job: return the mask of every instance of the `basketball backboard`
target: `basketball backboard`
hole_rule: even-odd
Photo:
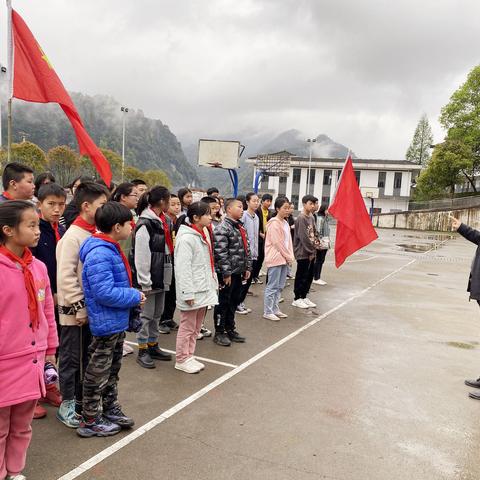
[[[241,144],[237,141],[222,141],[216,140],[200,139],[198,149],[198,166],[204,166],[215,167],[227,169],[236,169],[239,165],[239,158],[241,154]]]
[[[360,190],[363,198],[371,198],[375,199],[379,198],[379,188],[377,187],[360,187]]]

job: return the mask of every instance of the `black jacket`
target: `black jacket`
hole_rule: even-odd
[[[67,230],[80,213],[78,209],[72,200],[67,206],[61,219],[60,218],[60,223],[65,226]]]
[[[52,293],[57,293],[57,272],[56,249],[57,243],[54,230],[50,223],[40,218],[40,238],[37,246],[30,249],[35,257],[46,265],[51,286]],[[65,228],[60,224],[58,228],[61,237],[65,232]]]
[[[243,228],[243,223],[240,221],[235,221],[227,216],[223,221],[214,231],[214,248],[215,264],[217,272],[221,278],[235,274],[242,274],[252,270],[252,261],[248,242],[248,238],[245,230],[245,236],[247,244],[247,252],[245,250],[240,228]]]
[[[462,235],[466,239],[477,245],[477,249],[470,273],[467,291],[470,292],[470,298],[477,300],[480,300],[480,232],[462,223],[457,232]]]

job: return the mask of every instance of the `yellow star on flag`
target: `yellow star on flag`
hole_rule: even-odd
[[[50,69],[53,69],[53,67],[49,60],[47,56],[41,47],[37,44],[37,45],[39,49],[42,54],[41,58],[45,61]]]

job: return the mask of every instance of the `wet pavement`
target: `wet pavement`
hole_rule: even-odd
[[[155,370],[140,369],[132,355],[126,358],[121,371],[120,398],[126,412],[136,419],[136,429],[107,439],[82,439],[58,422],[51,407],[47,419],[34,421],[34,436],[25,473],[30,480],[78,479],[296,479],[381,480],[480,479],[480,402],[468,398],[469,389],[462,381],[480,376],[480,312],[476,302],[468,302],[466,286],[474,246],[455,236],[379,229],[380,238],[336,271],[330,252],[324,270],[327,286],[315,286],[310,298],[319,305],[315,310],[302,311],[291,307],[293,284],[285,289],[282,309],[290,317],[275,324],[261,318],[263,285],[252,286],[255,296],[246,298],[252,314],[237,317],[238,330],[247,337],[247,343],[219,348],[208,338],[197,343],[197,355],[220,363],[206,363],[206,369],[196,376],[174,370],[173,363],[159,362]],[[175,334],[161,336],[161,346],[174,350]],[[421,249],[408,247],[421,244]],[[208,325],[213,323],[209,312]]]

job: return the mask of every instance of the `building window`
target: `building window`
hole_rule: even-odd
[[[356,179],[358,185],[360,185],[361,171],[355,170],[354,172]]]
[[[400,172],[395,172],[394,177],[394,189],[400,190],[402,185],[402,173]]]
[[[301,169],[293,169],[292,183],[295,184],[300,184],[301,174]]]
[[[386,172],[379,172],[378,181],[378,188],[385,188],[386,176]]]
[[[327,205],[328,206],[330,202],[330,196],[322,196],[321,200],[321,204],[323,205]]]
[[[332,170],[324,170],[323,183],[323,185],[331,185],[332,181]]]
[[[298,210],[299,199],[299,195],[295,194],[291,196],[291,203],[292,201],[295,210]]]
[[[341,176],[342,170],[337,170],[337,184]]]

